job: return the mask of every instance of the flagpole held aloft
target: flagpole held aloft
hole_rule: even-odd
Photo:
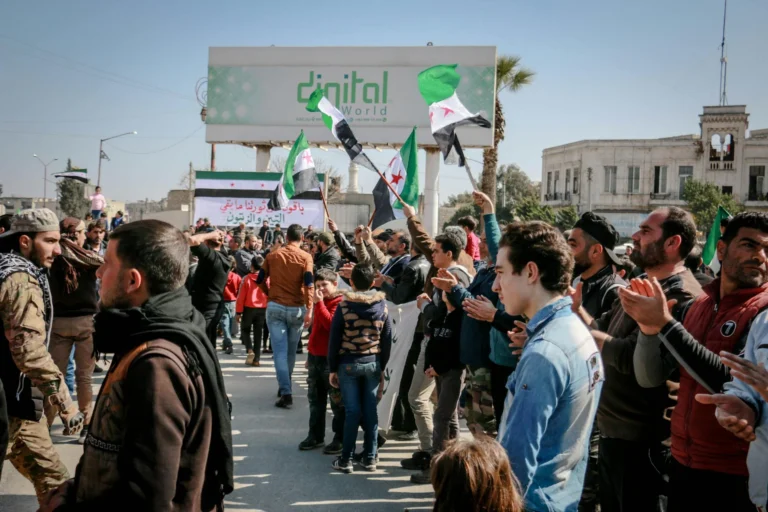
[[[479,191],[479,188],[477,183],[471,171],[469,164],[468,159],[465,159],[465,164],[464,166],[470,180],[472,186],[475,191]]]
[[[327,218],[330,220],[331,218],[328,207],[324,192],[323,191],[323,187],[321,186],[320,185],[319,190],[323,204]]]
[[[376,210],[375,207],[371,215],[367,224],[368,227],[370,228],[374,219],[376,212]]]

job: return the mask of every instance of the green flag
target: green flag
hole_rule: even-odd
[[[302,193],[319,187],[319,182],[316,175],[315,166],[311,153],[310,147],[302,130],[299,136],[288,154],[283,175],[278,185],[269,201],[268,206],[271,210],[279,210],[286,207],[291,198]]]
[[[720,205],[708,235],[705,247],[702,252],[702,261],[709,266],[715,273],[720,269],[720,263],[717,258],[717,243],[721,237],[720,228],[722,220],[730,218],[732,216]]]
[[[387,169],[384,173],[384,177],[398,193],[405,202],[415,208],[418,207],[419,192],[416,129],[415,127],[399,152],[392,158]],[[371,225],[374,230],[381,225],[396,219],[404,217],[403,206],[381,178],[373,190],[375,209]]]

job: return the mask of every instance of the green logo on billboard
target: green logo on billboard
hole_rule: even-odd
[[[388,100],[388,71],[383,71],[380,79],[372,80],[362,76],[356,71],[343,74],[343,81],[335,82],[323,80],[323,74],[310,71],[308,81],[299,83],[297,87],[297,102],[302,103],[308,103],[311,93],[316,89],[322,89],[326,98],[343,111],[345,105],[353,105],[361,103],[376,105],[386,105]]]

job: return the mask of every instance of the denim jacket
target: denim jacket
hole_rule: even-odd
[[[759,394],[752,387],[737,379],[724,385],[725,393],[739,397],[755,411],[756,421],[755,428],[756,440],[750,443],[747,459],[747,464],[749,471],[749,492],[752,502],[757,506],[764,508],[768,507],[768,468],[765,463],[768,458],[768,406]],[[750,329],[743,357],[756,364],[762,364],[768,368],[768,314],[767,310],[756,316]]]
[[[597,347],[587,328],[571,310],[571,299],[566,296],[539,310],[527,325],[528,339],[516,369],[507,382],[508,393],[498,436],[498,440],[506,450],[514,472],[520,482],[528,511],[576,511],[581,496],[588,455],[589,438],[597,408],[604,375],[602,361]]]

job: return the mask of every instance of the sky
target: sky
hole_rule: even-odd
[[[723,0],[648,0],[641,2],[546,0],[472,0],[359,2],[347,11],[333,2],[238,0],[203,1],[195,0],[134,0],[130,2],[83,0],[3,0],[0,4],[0,174],[5,196],[43,196],[43,165],[31,155],[38,154],[45,162],[57,158],[47,172],[61,171],[68,158],[94,175],[97,168],[99,139],[136,130],[135,134],[106,142],[102,174],[103,191],[110,199],[130,201],[165,197],[169,189],[177,188],[191,161],[197,169],[209,166],[210,153],[195,96],[195,82],[206,74],[209,46],[367,46],[496,45],[500,54],[520,55],[523,64],[537,73],[533,83],[518,92],[501,94],[506,121],[506,138],[499,147],[500,164],[517,163],[534,180],[540,180],[542,149],[583,139],[655,138],[699,132],[698,119],[702,106],[717,104]],[[747,104],[752,129],[768,128],[768,68],[766,64],[768,5],[766,0],[732,0],[729,5],[727,32],[729,104]],[[217,145],[217,170],[254,170],[255,151],[237,146]],[[462,168],[441,166],[440,199],[472,188]],[[349,160],[340,150],[316,155],[345,174]],[[377,176],[361,168],[360,181],[363,192],[370,193]],[[392,154],[371,154],[375,161],[385,166]],[[469,150],[468,158],[481,161],[481,150]],[[273,157],[286,156],[287,150],[272,150]],[[420,174],[423,187],[424,155],[421,151]],[[482,164],[471,162],[478,173]]]

